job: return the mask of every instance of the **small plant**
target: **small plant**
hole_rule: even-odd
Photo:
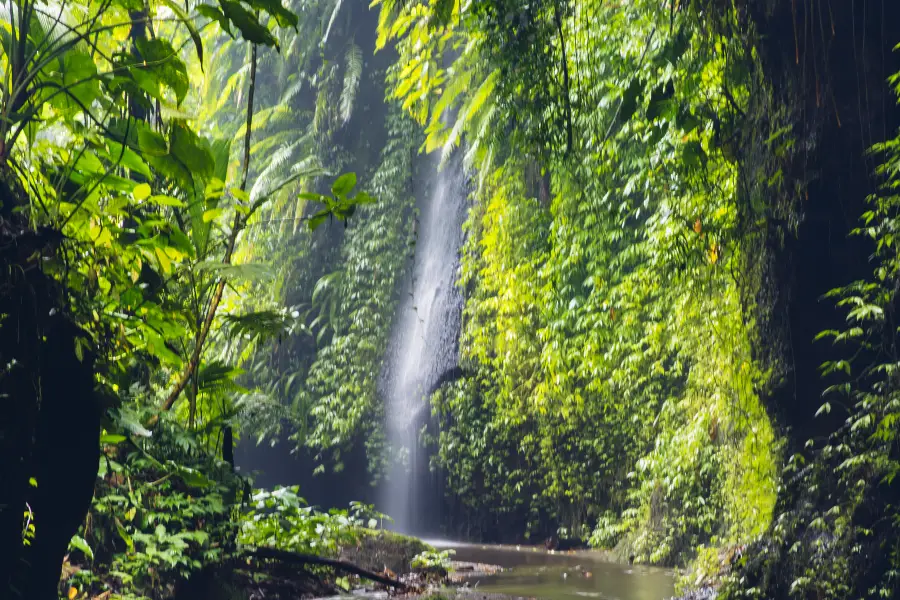
[[[389,516],[376,510],[373,505],[355,501],[350,503],[350,514],[361,522],[364,522],[366,527],[370,529],[383,528],[385,522],[392,523],[393,519]]]
[[[22,542],[25,547],[31,545],[31,540],[33,540],[35,536],[35,532],[34,515],[30,506],[26,503],[27,510],[23,513],[23,521]]]
[[[422,552],[414,557],[411,562],[411,566],[413,570],[445,574],[452,571],[452,563],[451,556],[455,555],[455,550],[450,549],[442,551],[436,551],[430,550]]]

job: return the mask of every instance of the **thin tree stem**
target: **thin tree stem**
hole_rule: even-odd
[[[219,305],[223,296],[226,280],[221,277],[216,286],[204,319],[195,339],[195,346],[190,360],[185,370],[161,407],[164,412],[170,410],[186,387],[199,366],[204,344],[208,336]],[[257,64],[257,48],[254,43],[251,52],[251,64],[248,97],[246,130],[244,138],[244,157],[240,190],[245,191],[248,179],[254,102],[254,98]],[[236,243],[236,238],[243,225],[240,212],[236,210],[223,261],[224,265],[230,264]],[[158,420],[158,416],[154,415],[148,425],[154,425]],[[196,401],[195,396],[192,402]]]

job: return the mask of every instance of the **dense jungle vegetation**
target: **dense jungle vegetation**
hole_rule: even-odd
[[[887,0],[531,0],[214,0],[11,0],[0,7],[0,398],[0,512],[2,597],[136,599],[225,597],[251,585],[283,599],[348,587],[350,580],[323,564],[287,569],[289,552],[335,559],[387,536],[402,546],[404,568],[424,545],[381,531],[390,519],[376,506],[391,456],[403,455],[385,436],[384,364],[416,248],[421,199],[432,192],[431,164],[461,160],[469,186],[457,285],[463,294],[458,366],[421,398],[432,408],[420,435],[444,498],[434,517],[449,538],[535,544],[552,535],[575,538],[622,560],[682,568],[684,588],[711,584],[723,598],[885,598],[897,595],[900,577],[898,330],[900,166],[900,6]]]

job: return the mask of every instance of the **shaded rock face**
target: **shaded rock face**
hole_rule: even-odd
[[[100,415],[94,395],[93,363],[89,358],[79,361],[74,352],[74,338],[80,331],[61,317],[50,326],[42,355],[41,402],[37,423],[31,471],[39,485],[35,488],[29,487],[28,501],[34,513],[36,532],[32,544],[24,549],[23,558],[28,563],[30,575],[27,587],[30,591],[29,600],[56,600],[60,569],[69,541],[85,518],[91,503],[99,458]]]
[[[762,76],[771,89],[752,92],[784,106],[784,118],[796,143],[786,159],[778,165],[788,181],[783,191],[772,189],[764,194],[769,225],[766,245],[771,265],[762,281],[763,291],[778,296],[768,303],[772,330],[761,332],[763,344],[778,347],[786,370],[780,386],[768,398],[771,411],[787,429],[789,440],[799,450],[808,438],[830,434],[843,423],[837,411],[816,416],[825,389],[836,381],[821,377],[821,363],[835,359],[836,347],[814,339],[822,330],[843,327],[843,315],[824,295],[832,289],[871,275],[873,244],[862,236],[850,235],[860,224],[869,196],[877,191],[879,180],[874,174],[880,158],[870,152],[871,146],[894,136],[900,123],[900,110],[886,79],[900,70],[900,54],[891,50],[900,40],[900,29],[884,26],[900,20],[900,3],[867,0],[824,4],[810,0],[779,2],[748,0],[743,3],[747,24],[757,30]],[[747,132],[743,150],[751,160],[760,141]],[[750,164],[748,179],[759,164]],[[772,156],[767,150],[758,154]]]
[[[879,181],[874,175],[880,157],[868,153],[872,145],[894,137],[900,124],[900,111],[886,80],[900,69],[900,56],[891,50],[900,40],[900,30],[885,25],[900,20],[900,3],[870,1],[823,3],[807,0],[792,2],[749,0],[741,3],[748,29],[755,30],[765,89],[754,90],[757,111],[766,101],[784,107],[794,147],[782,167],[790,192],[769,191],[763,195],[768,205],[767,257],[755,256],[754,260],[772,265],[762,277],[762,287],[778,296],[770,305],[772,328],[783,343],[780,359],[786,367],[782,383],[766,397],[771,413],[786,430],[787,456],[795,452],[808,454],[811,465],[795,478],[782,481],[776,509],[778,528],[765,540],[748,548],[746,565],[740,570],[740,584],[721,590],[724,597],[737,590],[756,587],[760,598],[793,598],[792,583],[810,567],[825,575],[840,572],[841,583],[851,590],[835,597],[868,597],[882,574],[894,568],[884,547],[893,534],[887,514],[899,499],[897,486],[867,486],[862,510],[852,516],[853,524],[872,532],[864,538],[837,540],[807,535],[809,523],[852,495],[842,485],[836,464],[804,450],[806,440],[816,438],[822,441],[839,429],[847,414],[836,411],[816,416],[825,389],[843,377],[823,378],[819,368],[823,362],[843,358],[846,350],[814,339],[822,330],[844,328],[844,312],[835,309],[834,300],[821,297],[832,289],[872,276],[872,244],[860,236],[850,236],[867,207],[866,198],[876,191]],[[776,207],[792,194],[787,219],[795,220],[794,226],[777,224]],[[758,148],[744,147],[747,156],[773,156]],[[872,363],[875,352],[858,354],[858,364]],[[755,185],[752,172],[762,161],[749,164],[746,184]],[[858,541],[860,550],[848,551]],[[748,133],[747,145],[755,144]]]

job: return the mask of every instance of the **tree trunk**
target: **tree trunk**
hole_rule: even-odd
[[[93,360],[88,351],[79,361],[74,343],[81,332],[65,315],[57,283],[40,270],[43,249],[61,237],[55,231],[19,228],[7,220],[0,220],[0,312],[4,317],[0,325],[0,362],[4,367],[0,387],[3,415],[0,419],[0,482],[0,543],[6,551],[0,565],[0,588],[3,597],[33,600],[56,600],[61,563],[69,543],[90,506],[98,463],[101,414],[94,390]],[[23,546],[23,515],[30,506],[34,537]]]

